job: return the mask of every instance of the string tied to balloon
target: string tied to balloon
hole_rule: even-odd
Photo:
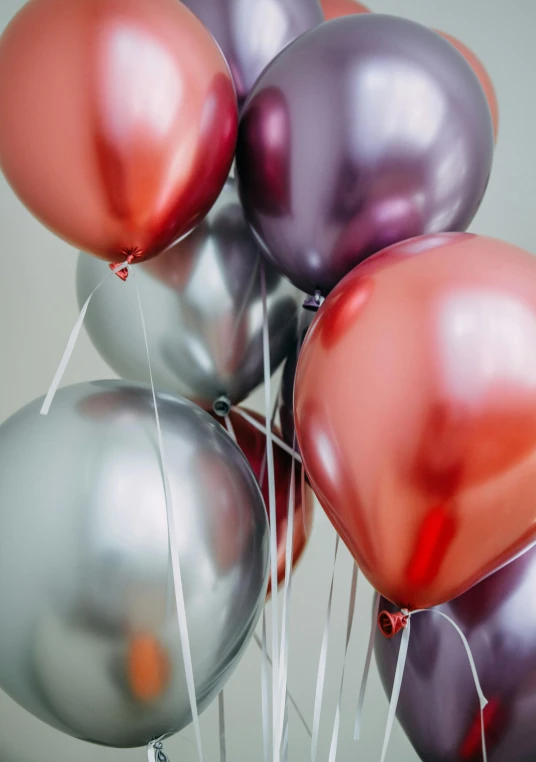
[[[225,395],[222,395],[216,399],[213,404],[213,412],[219,417],[223,418],[227,418],[231,412],[232,406],[231,400]]]
[[[303,304],[303,308],[307,310],[316,312],[322,305],[325,299],[321,292],[317,290],[314,295],[310,296],[306,298]]]
[[[394,637],[398,632],[402,631],[402,636],[394,678],[381,757],[381,762],[384,762],[393,726],[400,694],[408,650],[411,627],[411,620],[415,615],[423,613],[436,614],[447,620],[459,634],[466,651],[478,696],[480,708],[482,758],[483,762],[488,762],[487,754],[485,732],[484,710],[488,702],[482,690],[474,658],[467,638],[456,622],[443,612],[438,610],[422,609],[411,611],[404,609],[394,614],[386,611],[379,612],[378,625],[383,635],[388,638]]]
[[[161,741],[157,740],[158,741],[153,741],[148,744],[148,762],[170,762],[168,758],[163,749],[163,745]]]
[[[129,265],[136,263],[136,261],[142,258],[143,252],[136,247],[124,249],[123,254],[125,257],[125,261],[123,266],[119,263],[110,263],[109,267],[121,280],[126,281],[129,274]]]

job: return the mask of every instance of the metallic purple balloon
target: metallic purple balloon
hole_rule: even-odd
[[[278,53],[300,35],[323,21],[324,17],[318,0],[183,0],[184,4],[197,16],[213,35],[229,64],[236,88],[239,104],[243,103],[259,75]]]
[[[242,202],[249,221],[276,268],[307,293],[326,293],[363,259],[393,243],[425,233],[465,230],[475,215],[488,183],[494,148],[493,124],[486,97],[471,67],[452,45],[428,28],[401,18],[375,14],[364,14],[337,19],[321,25],[296,40],[262,73],[242,111],[237,150],[237,168]]]
[[[484,712],[488,762],[533,762],[536,756],[536,547],[532,549],[458,598],[439,607],[461,627],[469,641],[484,693],[489,702]],[[397,714],[410,740],[423,762],[481,762],[481,736],[479,704],[466,653],[459,635],[446,620],[433,614],[429,613],[418,614],[412,619],[409,649]],[[378,632],[375,645],[376,659],[386,692],[390,695],[401,637],[400,633],[389,641]],[[396,608],[382,598],[380,606],[393,612]]]
[[[294,385],[299,351],[314,317],[316,313],[307,309],[302,309],[300,314],[298,323],[297,340],[289,354],[285,363],[282,376],[280,396],[279,397],[279,413],[281,430],[284,441],[292,448],[294,441],[295,426],[294,423]],[[296,451],[299,452],[299,448],[296,441]]]

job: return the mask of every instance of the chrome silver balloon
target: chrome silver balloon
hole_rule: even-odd
[[[188,398],[209,409],[221,395],[237,405],[263,381],[262,323],[263,319],[260,276],[261,252],[245,221],[234,181],[229,181],[216,204],[201,225],[188,236],[156,259],[132,268],[139,288],[146,321],[155,383],[158,389]],[[95,346],[102,356],[120,376],[136,381],[148,382],[147,363],[134,284],[131,277],[125,283],[112,275],[94,296],[86,317],[86,327]],[[271,367],[273,372],[281,363],[295,343],[298,308],[304,296],[266,262],[266,271]],[[91,292],[109,271],[107,263],[81,253],[78,266],[77,287],[79,302],[83,304]]]
[[[183,729],[191,719],[174,598],[170,589],[167,522],[151,391],[119,380],[74,385],[59,391],[48,418],[39,415],[41,400],[32,402],[0,426],[0,687],[28,711],[58,729],[79,738],[113,747],[132,747]],[[245,457],[220,425],[192,403],[160,394],[158,401],[176,523],[198,706],[201,712],[223,687],[252,634],[266,596],[268,563],[268,522],[261,494]]]

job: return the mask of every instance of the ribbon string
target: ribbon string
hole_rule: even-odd
[[[298,463],[302,464],[302,459],[299,453],[293,451],[293,448],[291,447],[275,434],[271,431],[271,441],[295,459]],[[248,414],[248,412],[237,406],[233,408],[233,411],[237,413],[259,431],[265,435],[266,435],[267,429],[264,425]]]
[[[481,725],[482,756],[483,762],[488,762],[485,734],[484,710],[488,702],[482,690],[474,658],[467,638],[456,622],[443,612],[436,610],[420,609],[411,612],[403,611],[407,621],[403,630],[391,696],[381,758],[381,762],[384,762],[391,734],[399,698],[407,656],[409,643],[411,620],[415,615],[425,613],[437,614],[449,622],[457,632],[461,639],[467,654],[480,705]]]
[[[220,754],[220,762],[226,762],[227,757],[226,748],[226,735],[225,712],[224,690],[222,690],[218,697],[219,732]]]
[[[262,619],[262,643],[255,632],[254,637],[255,641],[261,650],[261,690],[262,712],[263,740],[264,762],[270,762],[270,715],[269,698],[268,675],[268,664],[271,664],[271,660],[268,654],[267,649],[266,616],[265,608],[263,608]]]
[[[375,592],[373,606],[371,627],[366,657],[363,670],[356,713],[356,718],[354,728],[354,740],[359,740],[361,734],[362,722],[364,703],[372,659],[379,610],[380,596]]]
[[[277,558],[277,528],[275,474],[274,458],[271,425],[271,378],[268,313],[265,264],[262,260],[260,267],[260,279],[263,315],[263,328],[262,332],[263,344],[264,388],[265,393],[266,441],[268,484],[269,500],[270,534],[271,585],[272,595],[272,650],[273,654],[272,689],[273,762],[280,762],[279,698],[279,619],[277,591],[278,587]]]
[[[356,601],[358,574],[359,570],[357,564],[353,563],[353,568],[349,599],[347,624],[345,645],[343,663],[338,700],[332,734],[329,756],[329,762],[336,762],[340,725],[340,718],[342,698],[347,659],[347,654],[352,632]]]
[[[321,711],[324,689],[327,660],[332,603],[337,556],[338,552],[340,539],[337,533],[333,562],[330,588],[322,641],[318,668],[313,719],[311,746],[311,762],[316,762],[318,746],[319,731]]]
[[[42,415],[48,415],[51,406],[73,352],[89,306],[93,296],[112,275],[117,274],[129,264],[126,261],[117,265],[100,281],[87,298],[73,327],[63,354],[48,391],[43,402],[40,413]]]

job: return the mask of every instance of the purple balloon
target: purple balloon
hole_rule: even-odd
[[[376,14],[363,14],[332,20],[305,34],[284,50],[261,75],[245,105],[241,119],[237,150],[237,168],[242,203],[249,221],[276,268],[307,293],[327,293],[359,262],[389,245],[421,234],[466,230],[477,211],[488,182],[494,150],[493,126],[487,99],[472,68],[452,45],[428,28],[404,19]]]
[[[280,396],[279,399],[279,413],[282,436],[284,440],[289,446],[293,447],[295,429],[294,420],[294,386],[297,364],[299,353],[307,332],[314,318],[316,313],[307,309],[302,309],[299,317],[298,328],[298,335],[297,340],[289,354],[285,363],[282,376]],[[299,448],[296,441],[296,450],[299,454]]]
[[[532,549],[458,598],[437,608],[458,623],[469,641],[483,691],[489,702],[484,712],[488,762],[532,762],[536,756],[536,547]],[[459,635],[447,621],[433,613],[418,614],[412,618],[408,656],[398,706],[397,715],[413,746],[424,762],[481,762],[481,733],[479,704],[467,656]],[[401,636],[388,640],[378,632],[375,644],[376,659],[386,692],[391,693]],[[393,612],[397,609],[382,598],[380,607]]]
[[[259,75],[278,53],[300,35],[323,21],[324,17],[318,0],[254,0],[182,0],[185,5],[199,18],[212,34],[227,60],[235,83],[239,104],[243,103]]]

